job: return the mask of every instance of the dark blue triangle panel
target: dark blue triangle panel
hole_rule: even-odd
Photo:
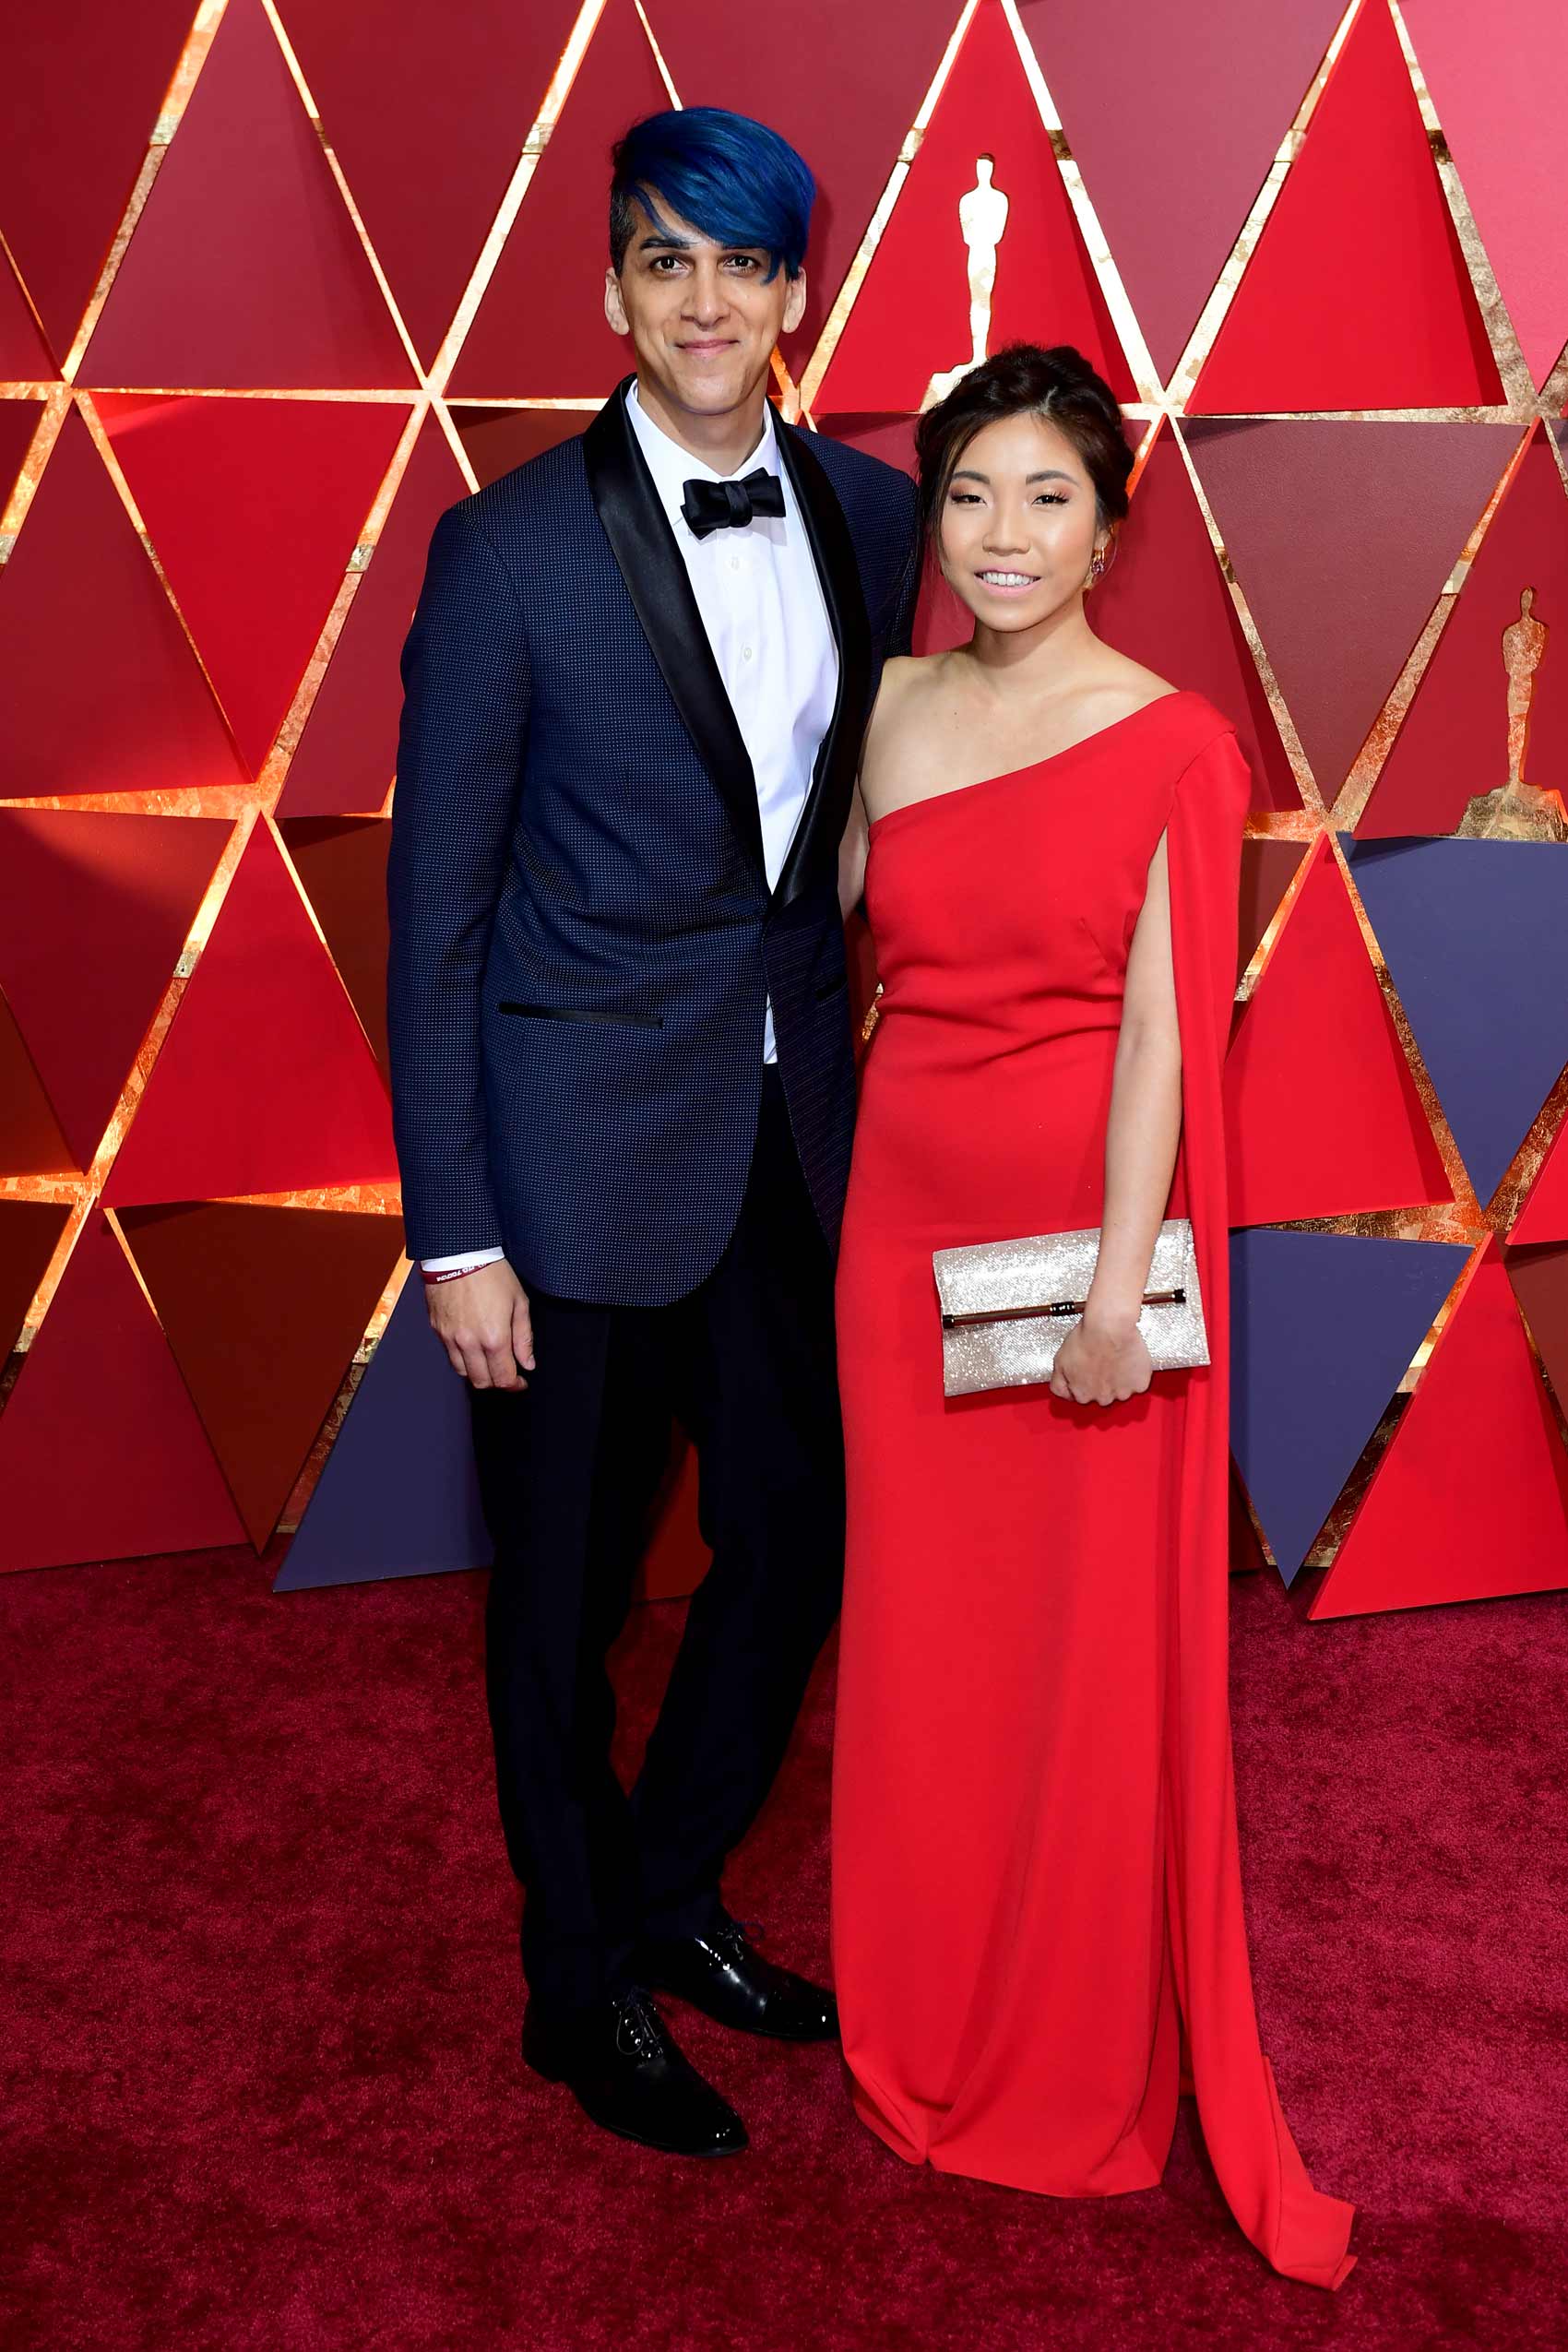
[[[470,1443],[469,1393],[430,1327],[422,1286],[416,1272],[410,1277],[367,1366],[273,1588],[279,1591],[487,1566],[493,1553],[482,1518]]]
[[[1489,1202],[1568,1058],[1568,853],[1550,844],[1423,837],[1356,840],[1341,835],[1355,881],[1479,1202]]]
[[[1231,1235],[1231,1445],[1239,1469],[1287,1586],[1292,1581],[1469,1253],[1462,1246],[1253,1228]]]

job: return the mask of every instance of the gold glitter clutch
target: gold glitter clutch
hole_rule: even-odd
[[[1098,1259],[1101,1229],[1096,1228],[935,1251],[932,1260],[942,1315],[944,1395],[955,1396],[1049,1381],[1061,1342],[1080,1319]],[[1158,1372],[1207,1365],[1209,1360],[1190,1219],[1166,1219],[1158,1234],[1137,1326]]]

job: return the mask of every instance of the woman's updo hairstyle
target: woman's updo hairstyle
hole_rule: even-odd
[[[915,434],[921,519],[929,545],[937,547],[941,516],[952,477],[967,448],[986,426],[1015,414],[1035,414],[1051,422],[1070,440],[1083,462],[1096,493],[1098,527],[1121,521],[1128,512],[1127,481],[1134,461],[1112,390],[1078,350],[1066,344],[1049,348],[1016,341],[965,374],[946,397],[919,418]]]

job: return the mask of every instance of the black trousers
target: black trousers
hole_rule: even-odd
[[[495,1549],[487,1610],[487,1686],[502,1822],[511,1864],[525,1890],[521,1958],[530,1998],[562,2013],[633,1982],[638,1935],[695,1933],[716,1919],[723,1861],[751,1823],[776,1774],[814,1659],[837,1612],[842,1579],[844,1488],[832,1315],[832,1263],[802,1178],[776,1070],[768,1068],[747,1189],[735,1231],[715,1270],[687,1297],[658,1309],[583,1304],[530,1293],[538,1367],[523,1392],[471,1391],[474,1439],[484,1512]],[[695,1596],[636,1789],[623,1790],[609,1760],[616,1709],[605,1659],[626,1618],[651,1502],[667,1464],[671,1414],[688,1431],[697,1454],[700,1527],[714,1561]]]

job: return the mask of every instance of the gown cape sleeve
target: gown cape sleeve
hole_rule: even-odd
[[[1168,1907],[1177,1989],[1204,2140],[1228,2204],[1245,2235],[1278,2273],[1326,2288],[1337,2288],[1355,2263],[1346,2251],[1354,2206],[1313,2189],[1283,2114],[1271,2067],[1259,2044],[1241,1897],[1228,1691],[1229,1462],[1228,1233],[1221,1076],[1233,1003],[1241,836],[1250,789],[1249,772],[1233,731],[1214,733],[1175,781],[1166,828],[1172,956],[1182,1064],[1181,1166],[1209,1336],[1211,1366],[1192,1373],[1180,1481],[1172,1643],[1168,1657],[1164,1745]]]

